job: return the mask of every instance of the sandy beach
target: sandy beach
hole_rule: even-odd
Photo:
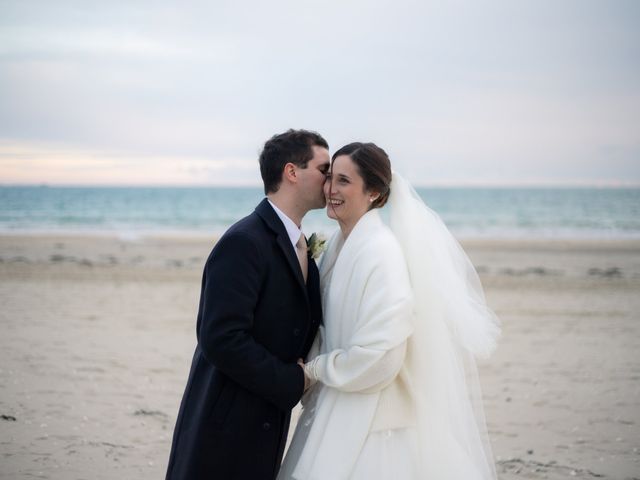
[[[175,420],[196,340],[194,331],[202,265],[213,244],[213,239],[176,237],[123,239],[95,236],[2,236],[0,241],[0,478],[99,479],[163,479]],[[463,243],[483,279],[488,301],[502,319],[503,333],[497,352],[480,365],[487,420],[500,479],[640,478],[640,240],[577,241],[477,240]]]

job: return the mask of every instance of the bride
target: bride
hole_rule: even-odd
[[[320,265],[321,286],[324,323],[303,368],[312,386],[303,397],[303,410],[277,479],[324,480],[355,479],[413,479],[464,480],[496,478],[484,420],[474,357],[489,355],[499,331],[496,316],[487,308],[477,274],[464,252],[436,214],[429,209],[405,180],[392,171],[388,155],[373,143],[351,143],[333,155],[331,173],[325,186],[328,216],[338,221],[340,227],[329,243]],[[383,222],[379,210],[388,203],[389,227]]]

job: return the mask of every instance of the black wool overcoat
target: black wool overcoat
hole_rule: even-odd
[[[220,238],[206,261],[203,275],[196,331],[197,343],[185,392],[179,409],[166,476],[167,480],[271,480],[276,476],[284,451],[291,411],[302,396],[304,385],[303,371],[295,362],[306,357],[322,319],[318,271],[314,260],[309,257],[308,279],[305,285],[296,255],[283,223],[265,198],[251,214],[235,224]]]

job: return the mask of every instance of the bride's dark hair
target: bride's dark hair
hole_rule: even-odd
[[[387,154],[383,149],[372,143],[354,142],[344,146],[334,153],[332,157],[333,162],[338,156],[345,155],[349,156],[356,166],[364,182],[365,189],[370,191],[379,193],[379,197],[371,203],[371,208],[380,208],[385,205],[389,197],[392,174],[390,160]]]

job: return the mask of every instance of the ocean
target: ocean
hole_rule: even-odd
[[[1,186],[0,191],[0,234],[36,233],[117,235],[125,238],[156,234],[219,235],[231,224],[251,212],[263,196],[262,188],[200,187],[195,188],[145,187],[75,187]],[[427,204],[438,212],[457,238],[640,238],[640,188],[517,188],[435,187],[416,189]],[[327,218],[323,210],[309,212],[302,223],[305,233],[320,231],[328,235],[338,226]]]

